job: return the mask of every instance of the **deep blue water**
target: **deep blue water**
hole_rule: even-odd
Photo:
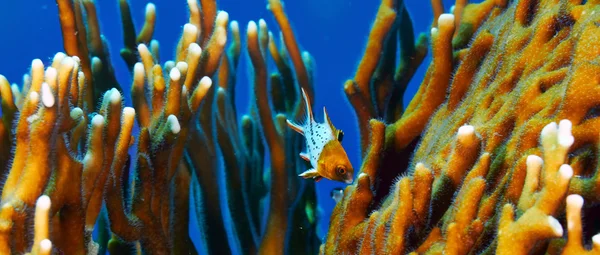
[[[343,92],[342,85],[345,80],[354,76],[355,68],[361,57],[370,28],[380,1],[366,0],[286,0],[285,7],[303,50],[309,51],[316,61],[315,86],[316,90],[315,109],[326,107],[334,124],[345,132],[344,145],[356,170],[360,165],[358,135],[354,113]],[[27,72],[32,60],[40,57],[46,64],[56,52],[62,51],[62,40],[56,5],[53,0],[0,0],[0,73],[8,78],[11,83],[21,83],[22,75]],[[154,0],[157,10],[157,26],[154,36],[161,44],[161,61],[170,60],[183,26],[187,21],[187,6],[185,0]],[[122,46],[121,23],[117,0],[97,0],[97,6],[102,32],[110,43],[110,52],[117,77],[124,90],[128,91],[131,79],[124,62],[118,54]],[[271,30],[278,31],[276,22],[266,8],[265,0],[218,0],[219,8],[228,12],[231,20],[237,20],[243,32],[249,21],[264,18]],[[335,204],[329,194],[334,187],[344,187],[345,184],[324,180],[317,184],[318,200],[321,211],[320,233],[324,235],[327,231],[330,214]],[[412,16],[415,33],[428,31],[432,20],[432,13],[429,1],[423,0],[408,0],[406,4]],[[247,58],[244,54],[238,72],[238,93],[236,97],[239,114],[247,112],[249,87]],[[409,85],[405,98],[405,103],[409,102],[417,87],[430,60],[429,55]],[[131,0],[131,10],[138,28],[142,27],[145,4],[149,1]],[[318,120],[322,120],[322,112],[318,109],[315,113]],[[445,5],[448,9],[454,1],[444,0]],[[127,95],[126,105],[132,105]]]

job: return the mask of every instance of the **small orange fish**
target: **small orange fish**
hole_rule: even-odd
[[[353,168],[345,151],[341,144],[343,137],[343,132],[335,128],[328,116],[326,109],[323,107],[326,123],[318,123],[314,120],[312,111],[309,100],[303,88],[302,93],[306,106],[307,115],[305,120],[301,123],[294,123],[287,119],[288,126],[305,137],[306,141],[307,149],[306,153],[300,153],[300,157],[311,163],[313,168],[298,175],[306,179],[313,178],[316,182],[324,178],[351,184],[353,181]]]

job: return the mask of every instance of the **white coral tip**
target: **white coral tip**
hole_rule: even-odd
[[[77,106],[70,111],[70,115],[71,119],[76,120],[77,120],[83,116],[84,114],[83,110]]]
[[[188,48],[188,52],[190,52],[196,55],[200,55],[202,51],[200,46],[196,43],[195,42],[190,44],[189,44]]]
[[[169,115],[167,120],[170,127],[171,131],[173,134],[177,134],[179,133],[181,128],[179,123],[177,117],[173,115]]]
[[[474,134],[475,130],[474,126],[470,125],[464,125],[459,128],[457,133],[459,137],[460,136],[465,136]]]
[[[135,62],[134,69],[134,74],[137,75],[144,75],[144,71],[145,72],[143,64],[141,62],[137,62],[136,64]]]
[[[252,34],[256,33],[257,31],[257,25],[254,21],[250,21],[248,24],[247,29],[247,33]]]
[[[542,138],[548,137],[552,135],[556,135],[556,134],[558,131],[558,127],[556,123],[554,122],[552,122],[548,124],[542,129],[541,134]]]
[[[455,18],[453,14],[447,13],[443,13],[445,14],[441,14],[438,19],[438,25],[441,26],[454,26],[454,22]]]
[[[563,234],[563,230],[562,226],[559,221],[555,218],[551,216],[548,216],[548,222],[553,231],[556,237],[557,236],[562,236]]]
[[[598,245],[596,246],[600,245],[600,234],[597,234],[592,237],[592,242],[596,245]]]
[[[152,3],[148,3],[146,6],[145,12],[148,13],[154,13],[156,10],[156,6]]]
[[[112,88],[110,92],[110,101],[113,105],[114,104],[121,102],[121,96],[120,92],[116,88]]]
[[[564,119],[566,120],[561,120],[558,127],[558,144],[565,148],[569,148],[574,142],[574,138],[571,132],[572,128],[572,123],[568,120]]]
[[[237,33],[239,30],[239,25],[238,21],[234,20],[230,22],[230,28],[232,32]]]
[[[571,194],[573,195],[569,195],[566,200],[568,205],[570,206],[574,206],[578,208],[582,208],[584,201],[582,197],[580,195],[576,194]]]
[[[123,115],[127,118],[134,118],[135,116],[135,109],[131,107],[124,107],[123,110]]]
[[[210,77],[206,76],[205,76],[201,78],[200,83],[199,81],[200,86],[206,87],[210,87],[212,84],[212,79]]]
[[[37,200],[36,205],[36,209],[45,211],[49,209],[51,205],[51,201],[48,195],[41,195]]]
[[[567,164],[562,164],[559,169],[559,173],[564,180],[570,180],[573,175],[573,170],[571,166]]]
[[[179,81],[181,77],[181,72],[177,69],[179,68],[172,68],[169,74],[171,80],[175,81]]]
[[[543,163],[543,159],[540,157],[536,155],[529,155],[527,158],[526,162],[527,166],[531,168],[536,167],[540,167]]]
[[[49,108],[54,106],[55,102],[55,98],[49,85],[47,84],[49,83],[43,83],[42,86],[42,103],[43,103],[45,107]]]
[[[52,242],[48,239],[43,239],[40,243],[40,251],[39,249],[40,254],[50,254],[52,247]]]
[[[187,34],[196,34],[198,29],[197,28],[196,26],[190,23],[186,23],[183,28],[184,33]]]
[[[92,118],[92,125],[95,127],[102,127],[104,124],[104,117],[102,115],[98,114]]]
[[[139,52],[147,52],[149,51],[147,46],[143,43],[139,43],[141,44],[138,44],[137,48]]]

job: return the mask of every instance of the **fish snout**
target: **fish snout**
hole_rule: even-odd
[[[347,172],[344,177],[344,182],[347,184],[352,184],[353,182],[353,178],[354,172],[351,168],[350,171]]]

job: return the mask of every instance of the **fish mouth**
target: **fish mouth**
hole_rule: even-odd
[[[352,184],[353,183],[353,179],[348,179],[344,181],[346,182],[344,183],[348,184]]]

